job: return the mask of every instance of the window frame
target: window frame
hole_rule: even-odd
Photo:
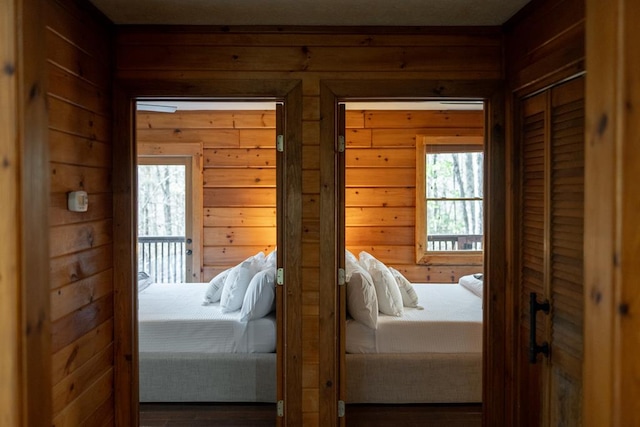
[[[478,147],[477,151],[485,153],[483,136],[439,136],[417,135],[416,140],[416,208],[415,231],[415,246],[416,264],[425,265],[437,264],[442,265],[481,265],[483,261],[484,250],[476,251],[429,251],[427,237],[427,221],[426,214],[427,210],[426,187],[426,156],[428,147],[437,146]],[[482,204],[484,209],[485,198],[483,190]],[[441,150],[445,152],[451,150]],[[483,229],[483,239],[485,234]]]
[[[186,213],[185,236],[191,239],[191,244],[185,243],[185,249],[192,249],[192,254],[188,259],[185,275],[185,282],[201,282],[203,275],[202,267],[204,250],[203,245],[203,172],[202,168],[203,150],[201,143],[183,143],[179,144],[163,143],[151,143],[139,142],[137,146],[137,165],[170,164],[181,164],[186,166]],[[136,240],[137,238],[137,221],[136,223]],[[137,195],[136,197],[136,210],[137,208]]]

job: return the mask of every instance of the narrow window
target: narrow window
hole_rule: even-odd
[[[484,221],[483,216],[483,187],[484,165],[482,139],[459,137],[436,138],[424,137],[424,144],[418,144],[417,163],[416,208],[416,258],[418,263],[432,263],[453,264],[482,258]]]

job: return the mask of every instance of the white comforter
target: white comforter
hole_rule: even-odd
[[[139,328],[139,352],[154,352],[243,353],[268,353],[276,351],[276,323],[274,314],[246,323],[239,320],[239,311],[228,313],[222,313],[218,303],[203,306],[202,302],[208,283],[185,283],[181,284],[153,284],[139,292],[139,308],[138,312]]]
[[[346,349],[348,353],[475,353],[482,352],[482,299],[458,284],[413,284],[419,299],[419,303],[425,310],[405,307],[403,317],[397,317],[379,314],[377,331],[351,319],[347,321],[346,340]]]

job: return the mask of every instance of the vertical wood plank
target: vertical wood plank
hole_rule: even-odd
[[[21,231],[21,276],[23,285],[20,306],[22,326],[22,380],[25,388],[23,395],[24,425],[35,426],[49,425],[52,413],[51,391],[51,332],[48,284],[49,245],[48,236],[49,182],[48,168],[49,160],[48,135],[48,119],[46,103],[47,84],[45,60],[45,28],[43,12],[43,2],[38,0],[23,0],[18,2],[17,14],[20,30],[18,42],[18,113],[17,120],[20,139],[21,174],[20,178],[22,199],[19,204]]]
[[[303,284],[302,269],[302,135],[302,82],[295,82],[294,86],[285,95],[285,125],[284,180],[284,205],[277,208],[283,210],[284,264],[286,273],[285,282],[286,293],[284,300],[285,317],[284,321],[286,349],[280,357],[284,358],[285,375],[277,380],[285,383],[285,414],[284,425],[302,425],[303,408],[302,391],[302,379],[303,363],[302,346],[303,336],[300,324],[302,317],[302,288]]]
[[[0,236],[3,236],[0,245],[0,340],[3,344],[3,349],[0,353],[0,424],[10,426],[23,426],[22,415],[23,391],[29,386],[22,381],[20,371],[20,362],[22,358],[20,309],[24,284],[21,277],[20,232],[16,225],[19,224],[20,184],[20,161],[19,152],[21,142],[19,138],[18,118],[21,114],[20,105],[18,101],[18,54],[16,50],[18,31],[16,9],[19,2],[16,0],[0,1],[0,62],[4,65],[0,75],[0,124],[0,193],[4,199],[0,206]]]
[[[506,259],[506,244],[505,237],[507,226],[505,214],[506,204],[506,183],[505,122],[504,96],[501,91],[496,90],[487,97],[485,116],[486,139],[485,144],[485,186],[487,193],[484,200],[485,231],[484,271],[487,288],[483,302],[484,339],[483,344],[483,425],[499,427],[507,424],[504,417],[507,405],[505,394],[506,374],[505,370],[507,349],[506,332],[504,319],[508,316],[505,297],[507,288],[505,267]]]
[[[114,386],[117,391],[115,402],[115,418],[117,426],[137,426],[139,421],[138,400],[138,382],[137,317],[137,292],[135,248],[137,232],[136,167],[136,150],[133,133],[135,120],[133,112],[134,106],[131,97],[121,87],[114,88],[114,142],[112,151],[113,155],[113,202],[114,318],[115,351],[114,364]]]
[[[320,269],[319,310],[320,324],[319,347],[323,353],[319,355],[320,425],[330,427],[337,424],[337,411],[338,389],[335,383],[338,379],[336,368],[336,356],[344,352],[337,346],[336,339],[339,329],[337,307],[337,273],[339,266],[338,258],[340,250],[344,250],[344,242],[339,241],[338,226],[342,221],[336,218],[339,214],[344,216],[344,211],[339,209],[340,196],[340,186],[344,187],[344,182],[339,181],[340,172],[338,168],[340,164],[336,151],[336,142],[338,122],[336,115],[337,99],[331,88],[321,84],[320,103],[321,118],[320,123],[321,136],[320,141],[320,234],[322,238],[320,242]]]
[[[286,194],[283,190],[286,175],[284,168],[284,152],[276,150],[276,217],[277,245],[281,247],[281,250],[277,252],[277,259],[276,268],[281,268],[284,264],[283,247],[285,242],[283,209],[285,200],[284,197]],[[284,290],[282,286],[276,285],[276,326],[277,330],[276,341],[276,378],[282,378],[285,374],[285,360],[283,356],[284,352],[286,338],[284,334],[286,330],[284,323]],[[285,113],[284,106],[280,103],[276,103],[276,138],[285,134]],[[284,401],[285,397],[285,384],[281,381],[276,381],[276,397],[277,401]],[[275,426],[280,427],[284,426],[285,417],[277,417]]]
[[[640,115],[637,108],[640,103],[640,87],[637,76],[640,69],[640,54],[636,48],[640,33],[637,23],[640,18],[640,6],[637,1],[626,0],[622,9],[625,12],[620,15],[621,41],[622,47],[620,65],[623,78],[618,107],[622,120],[620,137],[622,164],[622,199],[621,213],[622,231],[617,237],[621,238],[621,283],[620,300],[617,304],[618,321],[621,329],[617,334],[621,342],[615,347],[619,352],[618,374],[620,389],[617,394],[620,404],[616,421],[617,425],[640,425],[640,388],[638,359],[632,355],[640,353],[640,337],[638,333],[640,329],[640,290],[636,283],[640,273],[640,265],[637,261],[640,257],[640,221],[638,217],[640,210],[640,196],[637,190],[637,173],[640,162]]]
[[[585,176],[585,345],[584,421],[587,427],[604,427],[616,425],[613,418],[617,406],[614,401],[615,364],[614,335],[617,271],[614,263],[618,261],[618,207],[615,199],[620,137],[618,133],[620,83],[618,51],[621,47],[618,37],[619,14],[624,1],[587,0],[587,67],[589,74],[587,82]]]
[[[636,106],[640,103],[640,89],[636,78],[640,57],[635,46],[640,32],[635,22],[640,14],[640,8],[637,2],[625,0],[609,1],[587,0],[587,79],[585,181],[585,347],[584,419],[586,426],[638,425],[640,421],[638,406],[640,391],[637,359],[628,353],[637,354],[640,348],[638,336],[640,295],[637,284],[640,225],[637,214],[640,200],[637,190],[637,168],[640,161],[640,150],[637,143],[640,136],[639,118]]]

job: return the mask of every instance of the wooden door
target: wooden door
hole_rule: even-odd
[[[517,214],[519,223],[519,260],[518,297],[518,320],[517,401],[516,421],[518,426],[581,426],[583,338],[583,287],[584,149],[584,78],[578,78],[522,100],[520,104],[520,202]],[[532,315],[536,321],[535,343],[540,352],[531,353]],[[541,309],[532,311],[532,293],[536,294],[535,299]],[[544,355],[545,343],[549,351]],[[544,305],[548,301],[548,311]]]

